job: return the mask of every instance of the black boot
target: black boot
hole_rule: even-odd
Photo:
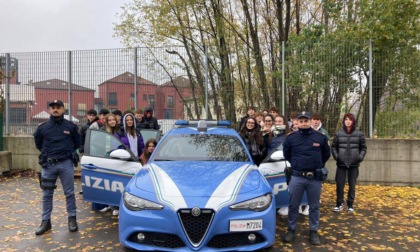
[[[43,222],[41,223],[40,227],[36,230],[35,234],[37,235],[41,235],[45,233],[46,232],[51,229],[51,222],[49,218],[48,220],[41,221]]]
[[[310,231],[310,235],[309,239],[311,244],[316,245],[321,245],[321,242],[318,234],[317,231]]]
[[[76,220],[76,216],[69,216],[68,219],[68,227],[70,232],[74,232],[78,231],[78,226]]]
[[[295,230],[288,230],[286,234],[283,238],[283,241],[289,243],[293,241],[295,237]]]

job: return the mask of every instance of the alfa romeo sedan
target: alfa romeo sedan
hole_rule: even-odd
[[[159,142],[148,163],[142,167],[131,152],[116,138],[104,132],[92,130],[88,133],[85,154],[82,159],[82,181],[85,200],[97,203],[120,206],[119,225],[119,240],[124,247],[145,251],[250,251],[270,247],[274,244],[276,223],[276,208],[287,205],[288,199],[287,187],[284,176],[284,169],[288,164],[284,159],[280,149],[274,152],[258,167],[254,163],[242,140],[236,131],[228,127],[230,122],[200,121],[178,121],[175,128],[166,133]]]

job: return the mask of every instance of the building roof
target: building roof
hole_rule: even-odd
[[[135,75],[128,71],[124,73],[110,79],[109,79],[99,85],[112,82],[113,83],[119,83],[134,84],[134,81]],[[157,84],[145,79],[138,76],[137,77],[137,83],[140,85],[153,85],[157,86]]]
[[[10,97],[10,101],[13,102],[24,102],[33,101],[35,100],[35,96],[34,87],[30,85],[24,85],[13,84],[9,85],[10,89],[9,88]],[[0,88],[3,92],[4,94],[5,90],[6,84],[2,84],[1,83]]]
[[[168,81],[161,85],[163,87],[168,86],[173,87],[174,85],[179,88],[190,88],[190,80],[184,77],[180,76],[173,79],[173,84],[172,81]]]
[[[31,84],[37,89],[45,89],[64,90],[68,90],[68,82],[63,80],[57,79],[51,79],[42,81],[38,82],[35,82]],[[72,85],[71,83],[71,88],[72,90],[83,91],[90,91],[94,92],[95,90],[84,87],[73,83]]]

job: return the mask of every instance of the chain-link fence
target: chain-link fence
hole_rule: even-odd
[[[289,42],[279,53],[282,57],[276,71],[266,69],[267,83],[263,89],[256,75],[248,74],[249,80],[243,83],[238,82],[245,74],[238,57],[231,55],[229,76],[224,78],[220,70],[222,64],[214,48],[210,48],[208,55],[204,47],[192,53],[181,47],[168,47],[56,52],[24,53],[0,53],[0,73],[2,102],[0,107],[4,113],[4,134],[32,134],[37,125],[49,118],[48,102],[58,98],[65,103],[66,114],[69,119],[80,125],[85,124],[87,110],[105,108],[122,111],[140,109],[149,106],[154,107],[154,114],[168,130],[175,119],[201,118],[238,120],[246,112],[244,108],[251,103],[260,109],[264,108],[263,96],[270,100],[270,104],[288,117],[294,111],[319,112],[323,117],[323,126],[332,134],[340,127],[343,113],[350,112],[355,114],[358,126],[369,136],[388,137],[420,137],[420,57],[419,48],[405,47],[377,49],[367,41],[337,40],[327,38],[309,43]],[[224,85],[229,81],[233,88]]]

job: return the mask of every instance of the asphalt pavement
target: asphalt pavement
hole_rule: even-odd
[[[320,233],[323,246],[313,247],[308,240],[308,216],[300,216],[296,240],[291,244],[282,243],[282,238],[287,229],[287,218],[278,216],[277,221],[277,237],[274,247],[266,251],[404,251],[420,251],[420,214],[419,205],[420,197],[419,188],[395,188],[395,194],[392,187],[370,186],[358,186],[358,197],[361,198],[355,206],[356,214],[340,213],[333,213],[331,210],[334,205],[334,185],[325,184],[323,188],[321,210]],[[111,212],[104,213],[92,211],[90,203],[84,201],[82,195],[76,194],[78,213],[77,217],[79,228],[79,232],[69,233],[67,226],[67,217],[65,205],[65,200],[60,182],[54,196],[54,209],[52,215],[52,230],[41,236],[35,236],[34,232],[40,224],[41,206],[41,190],[34,172],[29,171],[9,176],[0,176],[0,251],[125,251],[119,243],[118,236],[118,217],[112,216]],[[75,179],[76,193],[81,189],[80,179]],[[415,192],[406,194],[404,190]]]

